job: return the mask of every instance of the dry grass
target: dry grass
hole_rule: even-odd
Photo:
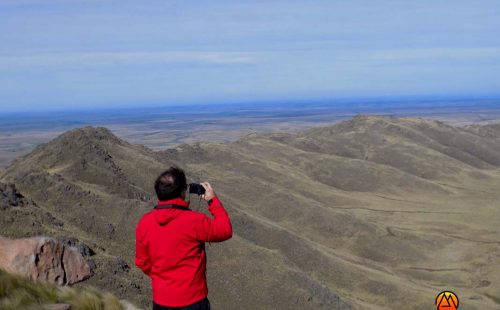
[[[33,282],[29,279],[0,270],[0,308],[6,310],[35,309],[39,309],[48,304],[70,304],[72,310],[121,310],[122,307],[118,299],[109,293],[102,293],[93,288],[89,287],[81,288],[77,289],[69,287],[59,287],[51,284],[39,282]]]

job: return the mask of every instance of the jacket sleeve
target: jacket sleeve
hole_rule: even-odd
[[[195,227],[195,237],[198,241],[207,242],[219,242],[224,241],[232,237],[232,227],[230,219],[227,212],[218,198],[219,197],[214,197],[209,203],[208,208],[214,219],[212,219],[204,215],[201,220],[200,224]]]
[[[136,246],[135,265],[143,271],[146,275],[150,276],[151,270],[151,264],[148,253],[147,245],[145,244],[143,227],[142,229],[141,224],[139,223],[136,228]]]

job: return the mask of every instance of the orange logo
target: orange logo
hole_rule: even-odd
[[[459,300],[456,294],[450,291],[444,291],[440,293],[439,293],[437,297],[436,298],[435,303],[437,310],[457,310],[459,306]]]

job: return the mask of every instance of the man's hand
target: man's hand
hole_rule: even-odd
[[[216,197],[216,195],[213,189],[210,184],[211,183],[205,182],[201,182],[203,183],[199,183],[205,188],[205,194],[201,195],[202,199],[206,200],[204,201],[209,201],[215,197]]]

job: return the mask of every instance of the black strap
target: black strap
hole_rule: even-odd
[[[170,204],[168,205],[158,205],[153,208],[156,209],[178,209],[188,211],[192,211],[188,208],[180,205]]]

